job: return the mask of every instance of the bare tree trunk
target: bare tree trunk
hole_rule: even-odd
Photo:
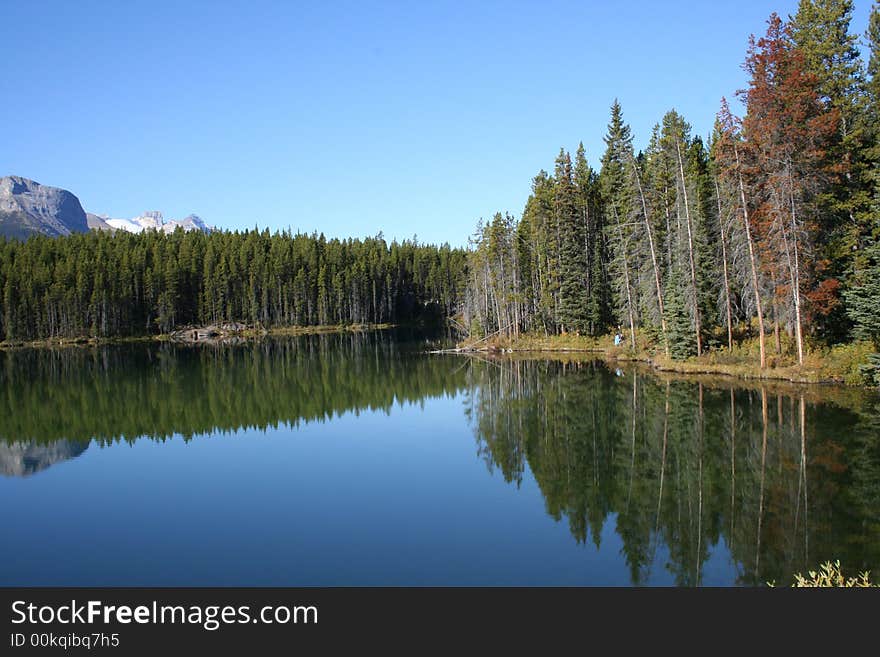
[[[717,176],[714,179],[718,209],[718,216],[720,229],[722,256],[722,261],[723,285],[725,297],[725,302],[726,318],[728,338],[728,347],[731,351],[733,344],[732,333],[732,317],[731,302],[727,256],[727,239],[724,220],[722,214],[722,206]]]
[[[774,332],[775,350],[777,355],[781,354],[780,326],[779,321],[779,311],[777,302],[774,300],[772,305],[774,325]]]
[[[661,288],[659,269],[657,263],[656,252],[644,195],[637,166],[633,157],[629,159],[635,176],[639,192],[648,238],[655,282],[658,301],[661,328],[663,335],[665,356],[669,357],[669,345],[663,300],[662,287]]]
[[[793,246],[793,262],[792,279],[793,295],[795,314],[795,330],[799,364],[803,365],[804,360],[802,328],[800,282],[799,252],[797,224],[795,204],[793,192],[793,184],[791,170],[791,162],[789,158],[787,170],[789,181],[789,194],[791,214],[791,222]]]
[[[738,150],[734,142],[734,152],[736,160],[738,180],[740,192],[744,224],[747,240],[750,259],[750,264],[753,292],[755,296],[756,308],[759,327],[760,365],[762,369],[766,367],[766,360],[764,326],[762,305],[757,273],[757,268],[754,243],[752,238],[748,213],[748,206],[746,201],[744,185],[740,168],[740,164]]]
[[[512,248],[513,270],[513,283],[514,297],[513,302],[514,324],[513,336],[518,336],[520,332],[521,318],[522,316],[521,307],[519,272],[520,267],[516,239],[514,235]]]
[[[684,172],[683,165],[683,159],[681,154],[680,143],[676,139],[676,145],[685,209],[685,215],[688,239],[688,247],[691,281],[691,287],[694,305],[694,315],[697,351],[699,357],[702,353],[701,322],[699,304],[699,298],[696,279],[696,272],[692,224],[690,216],[688,195],[687,194],[687,183]]]

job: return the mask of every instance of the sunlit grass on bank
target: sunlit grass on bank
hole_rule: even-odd
[[[829,346],[818,344],[809,344],[803,365],[798,365],[793,343],[784,333],[780,337],[777,349],[773,336],[768,336],[767,367],[759,367],[759,346],[757,337],[745,338],[734,344],[732,349],[716,344],[702,355],[679,360],[665,355],[661,345],[643,333],[637,333],[635,348],[631,346],[628,336],[619,344],[615,344],[614,335],[584,336],[572,333],[553,336],[532,333],[513,336],[496,336],[481,341],[474,339],[466,340],[459,344],[459,348],[492,351],[595,352],[610,360],[647,362],[657,370],[693,374],[714,374],[757,379],[776,379],[807,383],[839,383],[849,385],[878,385],[874,370],[877,357],[874,345],[867,340],[841,345]]]

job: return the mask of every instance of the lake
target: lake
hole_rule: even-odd
[[[413,334],[386,332],[302,336],[232,345],[196,346],[153,343],[0,352],[0,585],[230,585],[721,585],[790,584],[793,573],[839,558],[845,572],[880,568],[880,400],[876,394],[852,389],[660,376],[641,367],[609,365],[582,355],[494,357],[426,354],[437,343]]]

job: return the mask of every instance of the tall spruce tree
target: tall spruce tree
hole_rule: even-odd
[[[576,153],[574,169],[574,182],[576,190],[577,209],[583,228],[586,280],[587,308],[587,329],[590,335],[596,335],[604,330],[610,321],[609,310],[609,296],[607,288],[607,278],[605,269],[607,257],[604,247],[603,222],[599,208],[597,176],[587,162],[585,149],[581,141]]]
[[[866,88],[866,114],[869,126],[867,155],[869,188],[871,193],[869,231],[868,239],[870,244],[864,251],[864,258],[858,261],[848,290],[844,292],[848,314],[854,325],[854,333],[856,337],[873,340],[876,348],[880,350],[880,267],[880,2],[875,2],[871,11],[866,38],[869,54],[867,69],[868,77]],[[879,365],[874,375],[880,375]]]
[[[631,175],[631,168],[634,162],[631,129],[624,121],[621,107],[616,98],[611,106],[611,116],[604,139],[606,146],[598,181],[599,190],[603,207],[609,248],[609,274],[615,298],[616,319],[619,324],[629,324],[633,349],[634,347],[637,312],[634,287],[636,272],[631,262],[630,245],[634,232],[628,219],[635,201]]]
[[[836,110],[839,121],[836,137],[827,147],[843,174],[836,183],[830,186],[821,202],[823,213],[827,218],[820,226],[818,257],[827,259],[836,278],[846,280],[861,266],[870,231],[870,133],[873,128],[865,106],[864,65],[858,49],[858,36],[849,32],[853,9],[853,0],[800,0],[797,13],[790,20],[791,39],[803,58],[805,70],[815,78],[816,89],[821,100],[830,108]]]
[[[866,122],[869,127],[867,141],[868,145],[866,158],[868,162],[867,173],[871,198],[870,209],[871,214],[870,227],[871,237],[876,240],[880,239],[880,2],[875,2],[870,15],[869,24],[866,34],[866,40],[869,51],[869,59],[867,67],[868,79],[866,86],[867,96]]]
[[[588,304],[587,288],[588,276],[587,261],[585,247],[585,225],[578,207],[578,192],[575,186],[570,155],[562,149],[556,160],[555,177],[556,183],[555,204],[557,223],[560,234],[560,267],[561,283],[558,319],[564,331],[580,332],[587,330]]]
[[[868,250],[867,266],[862,270],[863,277],[859,283],[845,292],[848,313],[854,324],[854,333],[857,338],[872,340],[876,348],[880,351],[880,294],[880,241],[871,246]]]

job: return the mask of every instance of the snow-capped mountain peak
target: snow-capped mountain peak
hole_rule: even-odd
[[[198,230],[209,234],[213,229],[209,226],[197,215],[192,214],[180,220],[172,220],[165,222],[163,214],[159,211],[147,211],[134,219],[104,219],[105,223],[116,230],[122,230],[133,233],[140,233],[146,230],[160,230],[167,234],[173,233],[179,226],[185,231]]]

